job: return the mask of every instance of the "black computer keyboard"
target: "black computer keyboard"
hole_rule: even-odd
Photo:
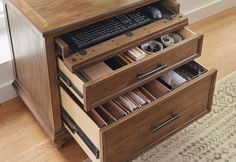
[[[73,32],[63,35],[62,37],[66,43],[67,42],[75,50],[82,50],[89,47],[93,45],[95,45],[107,40],[124,33],[128,31],[133,30],[137,28],[145,25],[152,22],[152,19],[149,18],[144,14],[140,11],[134,11],[129,13],[120,15],[89,26],[85,27]]]

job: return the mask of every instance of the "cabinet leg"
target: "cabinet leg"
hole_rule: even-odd
[[[56,137],[53,142],[54,142],[54,143],[57,147],[59,149],[63,147],[69,140],[71,137],[68,131],[67,131],[64,127],[61,131],[56,134]]]

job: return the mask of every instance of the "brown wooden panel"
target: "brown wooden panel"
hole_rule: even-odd
[[[212,88],[215,83],[216,71],[212,70],[203,75],[191,82],[187,84],[179,89],[169,93],[160,99],[138,110],[130,115],[124,120],[110,125],[102,129],[102,133],[101,140],[102,138],[103,161],[106,162],[114,161],[118,162],[122,162],[127,160],[139,153],[148,147],[149,147],[156,143],[165,137],[173,133],[176,133],[178,129],[182,128],[183,126],[196,119],[196,117],[202,114],[209,112],[211,107],[211,102],[209,102],[212,98]],[[155,132],[151,132],[152,125],[160,123],[168,119],[173,112],[179,114],[179,117]]]
[[[164,0],[162,4],[163,4],[163,7],[164,5],[167,9],[176,13],[179,13],[180,11],[180,4],[175,0]]]
[[[60,31],[64,32],[69,29],[75,27],[77,28],[86,25],[96,22],[96,21],[100,21],[106,18],[111,17],[121,12],[132,10],[138,7],[140,7],[160,0],[112,0],[114,1],[108,0],[104,0],[100,1],[96,0],[36,0],[38,1],[32,0],[10,0],[42,33],[47,34],[54,32]]]
[[[54,55],[54,50],[53,53],[53,58],[48,54],[47,56],[46,49],[46,42],[40,33],[36,31],[30,22],[23,18],[21,14],[13,8],[6,4],[6,10],[8,26],[11,35],[10,36],[13,51],[12,52],[13,57],[14,61],[15,73],[15,79],[17,82],[18,93],[22,98],[30,109],[34,115],[39,121],[51,138],[55,141],[56,133],[61,131],[62,127],[59,111],[59,100],[58,89],[54,89],[56,85],[57,87],[56,70],[55,72],[56,67]],[[54,72],[54,75],[50,75],[52,71]],[[53,44],[53,38],[52,41]]]
[[[161,75],[163,71],[175,68],[178,66],[180,66],[182,61],[188,61],[192,60],[197,57],[201,54],[201,50],[202,43],[203,35],[199,34],[194,34],[192,32],[190,36],[176,46],[170,47],[163,51],[155,55],[154,54],[144,59],[123,67],[123,68],[116,70],[113,74],[106,77],[102,79],[93,81],[89,83],[84,84],[84,92],[85,100],[84,98],[85,109],[88,110],[95,107],[104,102],[118,95],[127,91],[132,87],[133,88],[136,86],[143,84],[151,79]],[[163,64],[167,65],[167,68],[159,71],[143,79],[138,79],[138,74],[144,74],[148,72],[157,67],[158,64]],[[183,29],[179,32],[185,36],[191,32],[187,29]]]
[[[169,70],[188,62],[201,55],[201,51],[202,45],[203,35],[194,33],[188,29],[185,28],[175,32],[179,32],[183,36],[184,40],[181,42],[171,47],[169,47],[162,51],[130,64],[112,72],[108,75],[97,80],[95,80],[85,83],[76,75],[70,72],[64,65],[60,59],[59,61],[58,67],[77,88],[84,94],[84,98],[77,97],[84,105],[84,110],[89,110],[108,100],[144,83],[160,75]],[[138,79],[138,74],[144,74],[153,69],[157,67],[157,64],[163,64],[168,65],[166,69],[158,71],[144,79]],[[71,89],[74,94],[76,93]]]
[[[77,70],[91,65],[91,64],[100,62],[112,57],[127,50],[154,39],[168,32],[171,32],[182,28],[187,25],[188,25],[188,18],[180,14],[176,14],[178,15],[173,16],[173,20],[166,20],[164,19],[147,25],[141,28],[135,29],[137,30],[132,31],[133,35],[133,36],[130,37],[124,34],[116,37],[107,41],[103,42],[99,44],[86,49],[87,54],[85,55],[80,55],[79,53],[75,53],[64,59],[64,62],[67,67],[73,72]]]

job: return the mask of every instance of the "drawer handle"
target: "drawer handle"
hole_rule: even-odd
[[[158,122],[159,123],[154,123],[151,127],[151,132],[153,133],[159,130],[163,127],[172,122],[181,116],[178,114],[171,114],[169,118],[166,120],[160,123]]]
[[[143,79],[149,76],[154,74],[159,71],[164,69],[168,66],[165,64],[158,64],[157,67],[143,74],[138,74],[137,76],[139,80],[142,79]]]

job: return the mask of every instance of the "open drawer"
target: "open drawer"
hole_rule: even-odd
[[[143,84],[159,76],[168,71],[184,64],[188,62],[201,55],[202,44],[203,40],[203,35],[194,33],[187,28],[184,28],[173,32],[180,34],[182,37],[182,41],[166,48],[161,51],[146,56],[146,57],[131,63],[127,63],[117,68],[111,67],[116,64],[111,61],[110,66],[106,60],[90,67],[78,70],[73,73],[67,68],[62,60],[58,57],[58,74],[61,79],[77,97],[84,105],[83,109],[87,111],[94,108],[100,104],[105,102],[118,95],[133,88]],[[85,71],[91,71],[92,68],[92,75],[100,76],[98,77],[88,78],[84,72]],[[111,60],[117,57],[117,55],[112,58],[107,60]],[[160,37],[155,37],[155,39],[159,39]],[[140,46],[141,44],[137,45]]]
[[[82,50],[83,52],[79,49],[74,50],[71,43],[65,39],[62,35],[56,38],[55,37],[55,41],[56,49],[57,53],[61,54],[63,58],[63,61],[70,71],[73,72],[84,67],[90,66],[92,64],[100,62],[112,57],[120,53],[125,51],[138,45],[151,40],[159,36],[172,31],[183,28],[183,27],[188,25],[188,21],[187,17],[179,13],[180,4],[175,1],[171,0],[160,1],[160,2],[156,1],[153,5],[157,5],[161,7],[161,9],[169,13],[168,16],[163,16],[163,19],[152,22],[151,23],[130,31],[129,34],[125,33],[97,44],[88,47]]]
[[[155,144],[160,142],[198,119],[207,113],[211,110],[216,74],[216,70],[205,71],[205,72],[173,89],[169,92],[123,117],[101,128],[97,125],[94,119],[88,113],[84,112],[80,106],[78,99],[65,87],[60,87],[61,101],[62,110],[64,125],[88,155],[92,161],[107,162],[115,161],[116,162],[122,162],[134,157]]]

